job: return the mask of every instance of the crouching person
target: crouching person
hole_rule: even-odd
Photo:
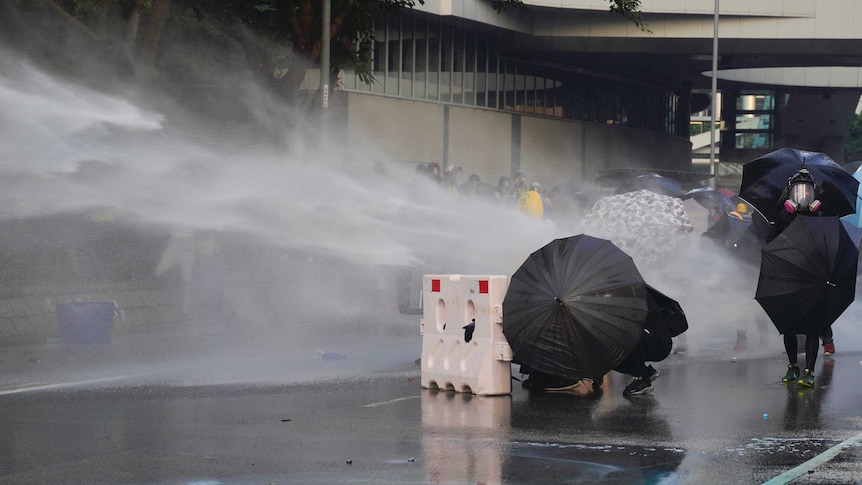
[[[688,326],[684,313],[676,302],[651,287],[647,286],[647,292],[648,314],[639,341],[635,347],[628,355],[614,370],[632,376],[633,380],[623,391],[623,396],[630,396],[646,394],[653,390],[652,384],[662,373],[646,362],[657,363],[669,357],[673,344],[672,338],[681,335],[687,330]]]

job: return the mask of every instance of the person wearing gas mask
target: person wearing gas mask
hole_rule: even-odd
[[[821,202],[817,197],[817,185],[809,170],[804,166],[788,179],[785,199],[783,203],[783,211],[779,209],[774,228],[767,239],[767,244],[780,234],[798,215],[811,216],[830,215],[827,208],[823,208]],[[783,335],[785,348],[789,361],[787,373],[782,378],[782,382],[793,383],[806,387],[813,387],[815,378],[813,371],[818,354],[820,341],[822,338],[824,349],[824,354],[828,355],[835,352],[831,327],[827,326],[822,335],[815,333],[805,335],[805,370],[800,372],[798,364],[798,347],[799,343],[796,335],[787,333]]]

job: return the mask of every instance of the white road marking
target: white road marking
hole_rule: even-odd
[[[422,396],[417,395],[415,396],[409,396],[390,400],[381,402],[364,405],[363,407],[367,408],[371,408],[390,404],[401,401],[419,398]]]
[[[128,375],[122,376],[87,380],[47,384],[37,384],[16,388],[0,390],[0,396],[18,394],[37,391],[60,389],[74,387],[85,386],[107,382],[123,380],[140,377],[142,375]]]
[[[818,466],[830,461],[848,447],[853,446],[862,439],[862,433],[860,433],[830,448],[796,467],[785,472],[762,484],[763,485],[784,485],[806,474]]]

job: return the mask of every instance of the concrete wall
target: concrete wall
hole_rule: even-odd
[[[483,181],[495,185],[501,176],[511,176],[510,165],[512,146],[512,116],[506,113],[449,106],[449,152],[448,161],[452,164],[463,167],[462,182],[472,173],[479,175]]]
[[[477,173],[484,181],[495,185],[498,178],[520,169],[526,170],[529,179],[549,188],[562,181],[593,181],[598,170],[624,167],[657,168],[672,170],[691,170],[691,144],[689,140],[650,131],[610,125],[529,116],[492,110],[399,99],[356,93],[348,93],[347,110],[347,138],[350,152],[357,153],[364,149],[372,149],[392,162],[406,161],[448,163],[464,167],[461,182],[471,173]]]
[[[440,163],[443,159],[444,106],[439,104],[355,93],[347,93],[347,144],[352,153],[369,153],[379,151],[392,162],[419,162],[426,163],[434,161]]]

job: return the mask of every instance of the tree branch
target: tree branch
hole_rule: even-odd
[[[37,0],[52,10],[71,25],[95,41],[102,41],[99,35],[91,30],[84,24],[79,21],[52,0]]]

